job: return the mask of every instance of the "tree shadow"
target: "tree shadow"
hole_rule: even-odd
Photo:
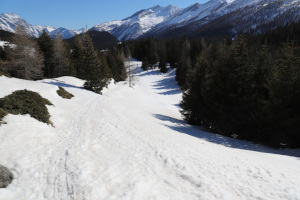
[[[258,144],[255,144],[249,141],[240,140],[224,136],[209,132],[210,131],[202,127],[191,126],[187,124],[182,120],[176,119],[165,115],[157,114],[152,114],[154,117],[164,122],[171,122],[167,124],[163,123],[161,124],[171,129],[180,133],[186,134],[209,142],[222,145],[228,147],[240,149],[265,153],[284,155],[298,157],[300,157],[300,149],[276,149]],[[172,125],[168,124],[172,123]]]
[[[164,75],[166,76],[164,77],[168,77],[161,80],[155,82],[152,86],[155,90],[165,90],[167,91],[160,92],[157,94],[167,95],[171,95],[180,94],[181,92],[180,88],[178,86],[177,82],[175,80],[175,76],[172,72]]]
[[[156,75],[160,75],[161,73],[161,72],[157,70],[153,70],[153,72],[151,69],[147,71],[144,71],[142,70],[138,72],[138,76],[142,77],[145,76]]]
[[[47,82],[43,81],[45,82],[41,82],[44,83],[48,84],[62,87],[75,88],[80,89],[84,89],[84,87],[79,87],[72,85],[61,82],[57,82],[51,81],[52,82]]]

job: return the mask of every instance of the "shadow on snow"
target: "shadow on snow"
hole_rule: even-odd
[[[167,78],[161,80],[154,83],[156,84],[152,85],[155,90],[165,90],[167,91],[160,92],[157,94],[167,95],[171,95],[180,94],[181,92],[180,88],[178,86],[177,82],[175,80],[175,76],[173,72],[172,70],[170,73],[165,74],[165,78],[166,76]]]
[[[75,88],[80,89],[84,89],[84,87],[79,87],[71,85],[61,82],[54,82],[56,81],[47,82],[43,81],[45,82],[41,82],[44,83],[57,86],[64,87]]]
[[[165,115],[157,114],[153,114],[151,115],[158,119],[165,122],[170,122],[174,125],[169,125],[162,123],[162,124],[171,129],[180,133],[186,134],[209,142],[222,145],[228,147],[246,150],[267,153],[285,155],[297,157],[300,157],[300,149],[275,149],[261,145],[257,144],[254,144],[248,141],[240,140],[212,133],[206,132],[210,130],[206,130],[202,127],[191,126],[187,124],[182,120],[176,119]]]

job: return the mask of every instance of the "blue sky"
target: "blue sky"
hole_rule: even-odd
[[[204,3],[209,0],[49,0],[0,0],[0,13],[14,12],[23,18],[29,23],[33,25],[46,25],[58,27],[62,27],[72,29],[78,29],[87,26],[90,28],[94,25],[109,21],[123,19],[142,9],[149,8],[156,5],[166,6],[172,4],[180,8],[184,8],[196,3]]]

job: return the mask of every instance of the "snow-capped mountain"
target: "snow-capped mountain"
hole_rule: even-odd
[[[222,36],[238,32],[253,32],[255,33],[272,29],[287,23],[300,21],[300,0],[211,0],[203,4],[196,3],[186,8],[182,9],[172,5],[166,7],[156,6],[146,9],[137,12],[131,16],[122,20],[117,20],[96,25],[89,30],[104,31],[109,32],[121,41],[125,40],[150,37],[177,37],[184,34],[190,37],[214,36],[218,35]],[[14,32],[15,26],[19,23],[23,25],[31,36],[38,37],[44,28],[49,33],[51,37],[55,37],[56,34],[60,34],[63,39],[72,38],[76,34],[82,33],[85,29],[74,30],[70,30],[63,28],[57,28],[46,26],[33,26],[14,13],[0,14],[0,29],[5,30],[10,32]]]
[[[105,31],[109,32],[120,40],[143,38],[150,37],[171,37],[185,34],[195,36],[209,35],[213,32],[223,32],[218,34],[234,33],[239,31],[244,32],[252,31],[257,32],[275,28],[278,26],[284,25],[288,22],[296,21],[300,21],[300,0],[211,0],[203,4],[196,3],[184,9],[180,9],[172,5],[165,7],[156,6],[148,9],[142,10],[123,20],[104,23],[94,26],[93,30]]]
[[[114,35],[120,40],[124,40],[135,39],[149,31],[154,26],[163,22],[173,16],[181,10],[175,6],[171,5],[166,7],[162,7],[157,5],[148,9],[145,9],[137,12],[131,16],[120,21],[115,21],[104,23],[94,26],[91,30],[103,31],[107,31]]]
[[[219,31],[231,33],[240,31],[243,32],[258,32],[275,28],[278,26],[284,25],[289,22],[296,21],[294,22],[300,21],[300,0],[211,0],[203,4],[195,4],[185,9],[183,9],[175,15],[172,16],[163,22],[157,25],[141,37],[169,37],[174,32],[178,35],[182,34],[202,36],[205,32],[210,32],[208,33]]]
[[[3,30],[10,32],[15,32],[15,29],[18,24],[24,27],[25,27],[27,33],[31,36],[36,38],[40,36],[41,35],[43,30],[45,29],[46,33],[47,31],[51,37],[55,37],[56,34],[60,35],[63,39],[67,39],[72,37],[77,34],[81,33],[85,29],[74,30],[70,30],[63,28],[57,28],[49,26],[32,25],[30,24],[24,19],[18,15],[14,13],[4,13],[0,15],[0,29]]]

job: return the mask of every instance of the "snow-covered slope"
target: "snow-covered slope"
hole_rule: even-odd
[[[185,27],[181,30],[181,34],[188,33],[200,28],[204,25],[211,23],[209,28],[213,30],[217,28],[216,24],[221,24],[224,26],[232,27],[231,32],[235,32],[239,31],[246,32],[252,30],[259,32],[265,30],[275,28],[278,26],[284,25],[293,21],[296,22],[300,21],[300,1],[294,0],[287,0],[283,1],[273,0],[211,0],[203,4],[195,4],[187,8],[182,10],[175,15],[169,18],[151,29],[144,37],[154,36],[158,36],[165,32],[169,33],[181,27]],[[229,30],[223,30],[224,32]]]
[[[41,96],[50,100],[54,105],[48,107],[54,127],[42,123],[28,116],[8,115],[3,119],[8,123],[0,126],[0,164],[9,168],[15,175],[14,181],[5,189],[0,189],[0,200],[67,200],[76,199],[137,200],[158,199],[162,200],[225,199],[271,199],[300,200],[300,150],[275,150],[261,146],[209,133],[198,128],[187,125],[181,120],[178,104],[181,99],[181,93],[174,79],[176,71],[172,70],[165,74],[156,71],[138,72],[138,80],[133,88],[128,87],[128,82],[113,83],[100,95],[81,89],[83,81],[70,77],[62,77],[54,80],[30,81],[0,77],[0,99],[16,90],[25,89],[38,92]],[[76,96],[70,100],[63,99],[56,94],[59,85]],[[138,62],[131,62],[132,66],[142,65]]]
[[[40,36],[41,35],[43,30],[45,29],[46,33],[47,31],[51,37],[55,37],[56,34],[59,34],[62,38],[67,39],[73,37],[76,33],[80,34],[79,33],[83,32],[83,29],[75,30],[68,30],[64,28],[57,28],[49,26],[32,25],[27,22],[26,20],[14,13],[2,13],[0,16],[0,29],[3,30],[10,32],[15,32],[15,29],[18,24],[24,27],[25,27],[26,32],[31,36],[36,38]]]
[[[15,32],[15,29],[18,24],[24,27],[25,27],[26,30],[28,34],[34,37],[38,37],[42,32],[43,29],[50,30],[54,29],[53,27],[41,26],[33,26],[31,25],[25,20],[16,14],[14,13],[4,13],[0,15],[0,29],[11,32]]]
[[[95,26],[90,30],[107,31],[112,34],[120,40],[124,40],[135,39],[141,35],[147,32],[153,27],[158,24],[162,23],[163,21],[176,14],[180,9],[175,6],[171,5],[164,7],[156,6],[142,10],[127,18],[120,21],[115,21],[104,23]]]

